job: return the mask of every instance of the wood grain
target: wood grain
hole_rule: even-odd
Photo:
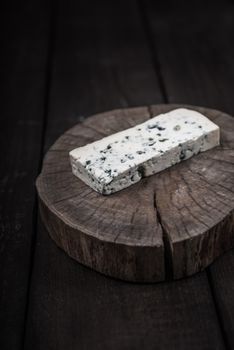
[[[1,29],[0,33],[1,47],[0,67],[1,81],[1,106],[0,149],[1,154],[0,171],[0,330],[0,348],[12,350],[21,348],[23,341],[27,305],[32,253],[35,236],[35,218],[34,207],[36,200],[36,196],[34,184],[38,171],[41,155],[45,89],[49,24],[49,10],[47,4],[42,1],[34,1],[34,6],[29,2],[20,3],[12,1],[1,3],[0,20]]]
[[[156,175],[142,180],[138,184],[107,197],[101,196],[71,174],[68,153],[72,149],[143,121],[153,116],[171,110],[178,105],[159,105],[154,106],[112,111],[90,117],[83,123],[77,125],[60,137],[50,150],[44,162],[42,173],[37,182],[42,218],[55,242],[71,256],[80,262],[102,273],[125,280],[147,282],[160,281],[170,278],[181,278],[202,270],[211,263],[214,259],[234,245],[234,196],[233,167],[234,157],[233,140],[231,135],[234,130],[234,124],[231,117],[219,111],[195,107],[190,107],[202,112],[221,127],[221,146],[192,158]]]

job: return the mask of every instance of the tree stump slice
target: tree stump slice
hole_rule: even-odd
[[[42,172],[37,180],[41,217],[52,239],[70,256],[85,265],[106,275],[133,282],[153,282],[180,278],[191,275],[204,269],[223,253],[234,246],[234,118],[222,112],[202,107],[178,105],[157,105],[153,106],[114,110],[93,116],[64,133],[49,150],[44,159]],[[69,151],[103,137],[138,124],[156,115],[180,107],[192,108],[204,114],[221,127],[221,145],[152,176],[143,179],[137,184],[109,196],[103,196],[90,188],[72,174],[69,159]]]

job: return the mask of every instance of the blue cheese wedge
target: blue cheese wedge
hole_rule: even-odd
[[[150,119],[143,123],[136,126],[75,149],[70,152],[70,157],[73,174],[95,190],[103,194],[110,194],[123,189],[139,181],[142,177],[146,177],[159,172],[171,166],[187,159],[199,153],[210,149],[218,145],[220,141],[220,134],[219,127],[199,112],[183,108],[179,108],[164,114],[161,114]]]

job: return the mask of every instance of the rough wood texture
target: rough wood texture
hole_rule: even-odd
[[[28,293],[32,254],[35,236],[35,211],[33,210],[36,199],[34,183],[37,175],[41,154],[44,111],[44,101],[46,85],[46,76],[45,72],[47,64],[49,21],[49,8],[45,2],[36,0],[33,7],[31,2],[15,3],[11,2],[1,2],[0,21],[1,29],[0,34],[1,50],[0,63],[1,85],[1,105],[0,146],[1,157],[0,168],[0,349],[14,350],[20,349],[24,336],[24,325],[27,309]]]
[[[154,106],[112,111],[90,117],[84,122],[75,126],[58,139],[46,155],[42,172],[37,182],[42,218],[55,242],[71,256],[80,262],[107,275],[131,281],[151,282],[164,280],[168,278],[179,278],[193,274],[207,266],[223,252],[234,246],[234,200],[233,196],[234,186],[233,180],[234,146],[232,135],[234,128],[233,118],[216,110],[192,107],[202,112],[221,127],[221,146],[197,156],[156,175],[142,180],[138,184],[107,197],[101,196],[71,174],[68,152],[74,148],[137,124],[154,115],[171,110],[179,105],[159,105]]]

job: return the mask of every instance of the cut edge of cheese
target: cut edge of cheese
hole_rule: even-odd
[[[85,183],[99,193],[107,195],[118,191],[138,182],[142,178],[152,175],[180,162],[190,158],[194,155],[208,150],[219,145],[220,139],[220,132],[219,127],[202,114],[196,111],[183,108],[179,108],[164,114],[157,115],[143,123],[103,138],[94,142],[70,151],[70,160],[73,174],[79,178]]]

